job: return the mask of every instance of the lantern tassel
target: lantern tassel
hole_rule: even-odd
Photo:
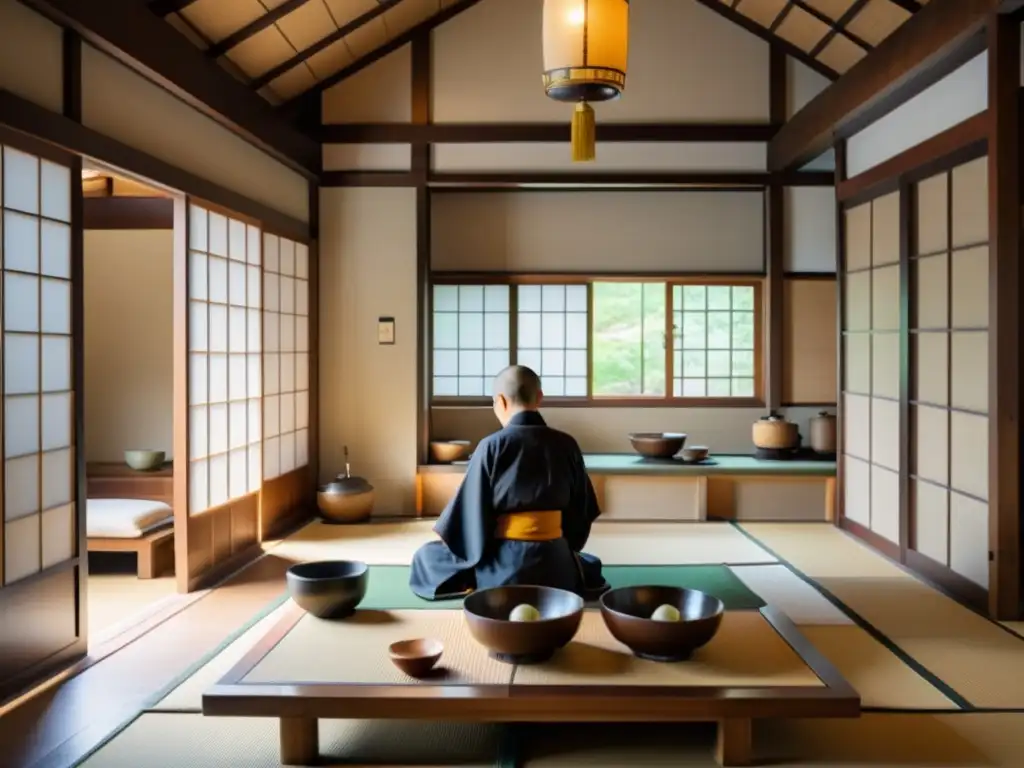
[[[580,162],[593,161],[596,156],[595,144],[596,140],[596,133],[595,114],[593,109],[586,101],[581,101],[577,105],[573,116],[571,134],[572,158],[573,162]]]

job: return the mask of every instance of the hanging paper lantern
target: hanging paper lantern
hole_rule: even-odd
[[[574,161],[594,160],[595,154],[595,115],[590,103],[608,101],[619,97],[624,90],[627,65],[629,0],[544,0],[543,29],[544,85],[547,96],[557,101],[577,103],[572,124],[572,152]]]

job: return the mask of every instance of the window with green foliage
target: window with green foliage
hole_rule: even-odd
[[[758,400],[761,396],[760,349],[760,281],[582,279],[573,283],[547,283],[524,277],[521,284],[503,285],[438,284],[434,289],[433,326],[433,398],[442,401],[487,398],[490,378],[507,362],[528,365],[542,377],[546,398],[576,402],[627,403],[663,400],[680,401]]]

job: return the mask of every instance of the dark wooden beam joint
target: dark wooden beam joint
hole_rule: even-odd
[[[993,15],[987,19],[989,128],[988,161],[990,258],[989,271],[989,538],[990,544],[989,611],[993,618],[1004,620],[1020,619],[1022,612],[1020,453],[1021,357],[1019,341],[1021,328],[1020,298],[1022,294],[1021,245],[1020,93],[1020,26],[1012,17]]]
[[[836,82],[827,87],[799,111],[768,144],[768,164],[770,170],[783,170],[801,167],[829,149],[838,138],[846,138],[904,103],[985,49],[985,37],[982,33],[989,15],[999,10],[1003,0],[932,0]]]
[[[323,92],[406,45],[418,37],[431,32],[432,30],[476,4],[481,0],[456,0],[446,8],[394,38],[367,55],[325,79],[309,90],[282,105],[280,109],[288,109],[294,106],[293,102],[319,99]],[[378,0],[382,6],[390,6],[400,0]],[[310,48],[299,56],[311,55]]]
[[[22,0],[29,6],[63,26],[74,30],[85,40],[170,92],[191,106],[305,176],[315,179],[320,167],[320,144],[286,121],[272,106],[204,55],[186,38],[136,0],[105,0],[101,3],[83,2],[76,0]]]
[[[87,230],[172,230],[174,226],[174,208],[172,198],[130,197],[88,197],[83,199],[83,228]]]

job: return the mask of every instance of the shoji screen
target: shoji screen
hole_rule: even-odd
[[[188,342],[188,490],[189,529],[188,533],[189,573],[194,575],[257,542],[258,495],[261,485],[262,392],[261,385],[261,231],[256,225],[192,203],[188,211]]]
[[[898,545],[900,533],[899,449],[900,413],[899,405],[900,385],[900,216],[898,191],[845,211],[845,264],[844,371],[844,517]]]
[[[11,585],[76,556],[72,354],[71,169],[4,145],[0,162],[2,183],[3,327],[3,546],[0,550],[2,584]]]
[[[911,303],[911,413],[913,426],[911,444],[911,549],[985,588],[988,583],[988,273],[987,158],[983,157],[916,184],[915,216]]]
[[[309,450],[309,257],[307,245],[266,233],[264,237],[263,288],[264,388],[264,444],[263,477],[265,482],[263,504],[263,533],[268,533],[282,523],[307,498]]]

